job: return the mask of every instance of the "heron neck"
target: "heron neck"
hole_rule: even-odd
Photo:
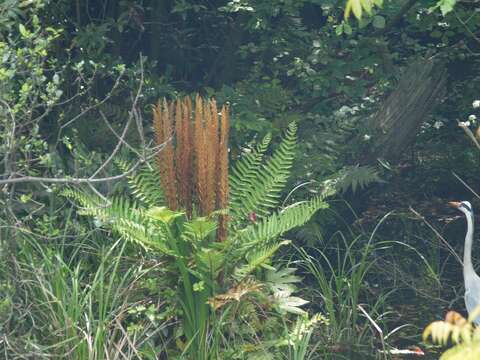
[[[467,232],[465,240],[464,259],[464,268],[466,272],[468,270],[473,271],[472,256],[472,250],[473,236],[474,228],[473,217],[470,213],[466,215],[467,225]]]

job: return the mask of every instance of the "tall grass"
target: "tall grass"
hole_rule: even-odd
[[[379,223],[368,238],[363,235],[355,236],[352,241],[341,232],[336,233],[337,244],[334,248],[334,254],[325,250],[313,248],[308,249],[302,248],[295,248],[300,256],[299,266],[304,270],[313,283],[309,283],[312,288],[312,303],[319,304],[329,321],[327,341],[334,345],[342,344],[359,345],[365,342],[365,336],[370,324],[366,318],[361,315],[358,307],[362,298],[369,301],[369,312],[380,314],[387,298],[389,293],[376,298],[368,298],[365,292],[365,279],[375,266],[375,259],[374,255],[379,245],[374,243],[375,234],[382,223],[389,215],[388,213]]]
[[[290,331],[284,320],[284,326],[287,333],[286,339],[287,343],[287,350],[283,358],[287,360],[301,360],[312,359],[319,344],[313,346],[310,344],[314,330],[318,323],[327,324],[328,320],[321,314],[316,314],[311,317],[309,317],[307,313],[302,316],[298,316],[292,329]]]
[[[22,246],[21,252],[15,262],[19,284],[18,288],[25,307],[25,321],[29,322],[31,327],[31,336],[25,347],[34,349],[32,358],[45,358],[99,360],[130,359],[143,358],[141,354],[148,344],[147,337],[148,323],[143,331],[130,334],[125,327],[125,320],[133,300],[132,295],[136,281],[143,275],[135,268],[126,269],[120,265],[126,247],[118,241],[108,248],[101,249],[93,272],[81,257],[76,263],[65,261],[63,247],[57,248],[43,245],[29,237]]]

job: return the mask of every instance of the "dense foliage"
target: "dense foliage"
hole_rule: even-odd
[[[461,231],[441,204],[451,197],[473,197],[478,179],[478,141],[480,14],[477,3],[451,0],[415,1],[222,0],[123,0],[117,1],[3,0],[0,6],[0,353],[8,359],[227,359],[388,358],[398,349],[419,343],[421,329],[448,307],[463,307],[456,297],[461,271],[437,228],[460,243]],[[389,107],[414,65],[430,61],[442,87],[414,128],[403,135],[404,123],[392,129],[404,145],[393,157],[374,156],[388,129],[379,114],[389,114]],[[395,109],[408,111],[415,106],[407,94],[399,94]]]

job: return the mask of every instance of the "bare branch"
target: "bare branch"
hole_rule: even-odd
[[[30,176],[14,177],[15,174],[11,174],[9,178],[7,179],[0,180],[0,185],[30,182],[65,184],[94,184],[113,181],[122,179],[133,173],[137,168],[146,163],[164,149],[165,145],[170,141],[173,141],[171,136],[166,142],[154,148],[155,151],[146,157],[142,157],[126,171],[120,174],[108,177],[96,178],[89,177],[85,178],[78,178],[68,177],[60,178],[38,177]]]
[[[120,180],[130,175],[139,167],[158,154],[172,138],[167,139],[164,144],[148,149],[143,132],[142,116],[137,107],[142,94],[144,78],[143,58],[140,54],[140,78],[138,88],[132,101],[132,104],[127,121],[120,135],[115,131],[103,112],[99,110],[100,115],[113,135],[119,140],[111,153],[107,158],[89,177],[78,177],[68,176],[59,178],[51,177],[24,176],[13,169],[6,167],[7,172],[2,176],[0,176],[0,185],[8,186],[14,184],[31,182],[45,184],[88,184],[97,194],[101,196],[94,187],[95,184]],[[138,158],[136,162],[121,174],[103,177],[96,177],[113,159],[118,153],[123,145],[135,154]],[[57,136],[57,141],[59,140],[63,129],[70,125],[88,112],[107,102],[113,95],[116,89],[119,85],[124,72],[121,72],[108,94],[100,101],[86,108],[66,123],[61,126]],[[141,152],[136,149],[125,141],[126,136],[133,120],[135,121],[141,142],[142,148]],[[9,158],[12,150],[5,155],[8,157],[5,161],[10,162]],[[15,120],[10,110],[13,122],[15,125]],[[9,105],[5,103],[7,110],[9,110]]]
[[[108,120],[104,113],[100,110],[99,111],[99,112],[102,118],[109,129],[115,136],[120,141],[122,141],[122,143],[139,157],[141,157],[141,155],[136,149],[126,142],[127,141],[122,140],[122,138],[111,125]]]
[[[140,159],[129,169],[121,174],[107,177],[97,178],[93,178],[89,177],[85,178],[74,178],[68,177],[60,178],[38,177],[33,176],[13,177],[6,179],[0,181],[0,185],[21,183],[30,182],[50,183],[63,184],[94,184],[99,183],[119,180],[124,178],[132,173],[141,165],[145,163],[148,159]],[[152,154],[151,157],[152,157],[156,154]]]
[[[109,164],[120,149],[123,143],[125,142],[124,139],[126,135],[132,119],[130,118],[129,118],[125,126],[121,136],[116,146],[110,155],[103,163],[91,176],[91,178],[94,178]]]
[[[108,94],[100,101],[90,106],[89,106],[71,119],[66,123],[60,126],[57,137],[57,142],[58,142],[61,136],[63,130],[77,120],[92,110],[104,104],[105,103],[112,97],[114,92],[119,85],[124,72],[122,71],[116,79],[115,83],[114,84]]]

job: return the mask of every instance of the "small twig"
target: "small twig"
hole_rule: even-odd
[[[22,176],[16,177],[18,174],[12,169],[9,171],[8,167],[9,159],[5,159],[7,172],[4,179],[0,179],[0,185],[7,185],[30,182],[66,184],[88,184],[96,194],[103,198],[93,185],[99,183],[113,181],[121,179],[131,174],[141,165],[145,163],[159,153],[171,139],[170,138],[163,144],[154,147],[152,153],[147,156],[147,148],[145,138],[143,133],[142,118],[137,106],[142,93],[144,79],[143,58],[140,54],[140,79],[138,88],[132,102],[132,105],[127,122],[120,136],[111,125],[101,110],[99,108],[99,113],[109,129],[118,140],[118,142],[112,152],[104,162],[88,177],[80,178],[70,177],[56,178],[29,176]],[[138,156],[138,161],[126,171],[118,175],[96,178],[97,175],[110,163],[121,148],[122,144]],[[108,94],[100,101],[86,108],[66,123],[60,126],[60,129],[57,135],[57,141],[59,141],[63,128],[64,129],[85,114],[103,104],[112,97],[116,89],[119,85],[124,72],[121,72]],[[135,120],[141,141],[142,147],[142,154],[125,141],[125,138],[132,120]],[[10,110],[8,103],[3,104]],[[14,120],[11,110],[10,114]]]
[[[102,105],[108,101],[113,95],[114,92],[119,85],[124,72],[121,72],[118,77],[117,77],[115,82],[108,94],[100,101],[90,106],[89,106],[71,119],[66,123],[60,126],[60,128],[57,135],[57,142],[59,142],[62,132],[65,128],[69,126],[74,122],[92,110]]]
[[[469,28],[466,22],[462,20],[455,10],[453,10],[453,14],[454,13],[456,18],[462,25],[466,30],[469,35],[477,42],[480,43],[480,38],[476,36],[474,32]]]
[[[151,154],[149,156],[140,158],[130,169],[121,174],[107,177],[99,178],[69,178],[71,177],[59,178],[37,177],[32,176],[12,177],[15,174],[10,174],[11,177],[6,179],[0,180],[0,185],[30,182],[50,183],[71,184],[93,184],[112,181],[119,180],[126,177],[132,173],[140,166],[146,163],[151,159],[157,155],[165,146],[169,141],[172,141],[172,138],[168,138],[166,142],[155,147],[155,151]]]
[[[133,152],[139,157],[141,157],[141,154],[133,147],[121,137],[111,125],[103,112],[104,111],[99,110],[99,112],[102,118],[109,129],[115,136],[118,140],[122,142],[123,146],[124,145]],[[131,118],[128,119],[131,120]]]
[[[480,195],[476,192],[463,180],[454,172],[452,170],[452,173],[457,179],[458,180],[469,190],[478,198],[480,199]]]
[[[104,201],[107,202],[108,200],[104,195],[100,193],[101,192],[97,190],[93,185],[94,184],[88,183],[89,188],[99,197]]]
[[[145,141],[143,127],[143,120],[140,113],[137,109],[137,105],[141,95],[143,87],[144,79],[143,57],[140,52],[140,81],[138,89],[135,97],[132,104],[132,108],[130,112],[130,117],[133,117],[136,121],[138,132],[140,139],[140,143],[143,149],[145,149]]]
[[[124,139],[127,133],[129,127],[131,123],[131,118],[129,118],[125,126],[121,136],[116,146],[110,155],[103,163],[90,177],[92,179],[96,177],[112,160],[120,149],[123,143],[125,142]]]
[[[421,214],[416,211],[410,206],[409,209],[412,212],[428,226],[434,233],[438,238],[442,240],[443,243],[447,248],[454,256],[463,267],[463,262],[456,252],[455,251],[444,237],[426,220]]]

